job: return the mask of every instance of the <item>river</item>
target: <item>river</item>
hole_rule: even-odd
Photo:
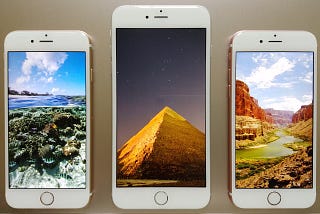
[[[240,150],[236,150],[236,157],[237,159],[242,158],[247,158],[251,159],[258,158],[273,158],[290,155],[296,152],[289,148],[287,148],[282,144],[298,142],[304,141],[302,140],[289,135],[286,135],[284,131],[280,130],[276,132],[276,134],[279,138],[263,147],[247,149]]]

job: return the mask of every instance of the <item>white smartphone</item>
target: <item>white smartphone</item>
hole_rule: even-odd
[[[193,209],[205,207],[210,197],[210,161],[209,157],[210,145],[209,109],[210,99],[209,93],[210,87],[210,17],[207,10],[200,6],[131,6],[120,6],[113,12],[112,23],[113,124],[113,155],[112,194],[114,203],[120,208],[141,209]]]
[[[5,101],[5,191],[7,203],[13,208],[80,208],[87,204],[91,195],[90,190],[90,85],[91,81],[90,68],[90,44],[88,36],[84,32],[78,31],[46,31],[15,31],[8,34],[5,39],[4,46],[5,81],[4,85]]]
[[[229,122],[230,138],[230,195],[235,205],[242,208],[306,208],[312,206],[316,197],[316,137],[317,57],[317,43],[315,38],[311,33],[303,31],[242,31],[235,34],[230,42],[229,55],[229,82],[230,118]]]

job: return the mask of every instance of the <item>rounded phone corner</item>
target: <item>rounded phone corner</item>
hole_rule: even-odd
[[[196,209],[203,209],[207,207],[212,199],[212,194],[211,196],[210,191],[206,196],[206,198],[204,199],[202,203],[200,203],[198,208]]]
[[[116,193],[112,192],[112,201],[115,206],[120,209],[126,209],[123,205],[122,207],[121,200],[119,200],[119,198],[114,194]]]
[[[88,45],[90,45],[92,40],[93,40],[93,37],[91,35],[84,31],[80,30],[79,31],[80,36],[81,35]]]
[[[14,39],[15,35],[19,32],[21,31],[17,30],[14,30],[16,31],[12,31],[8,32],[6,36],[5,37],[4,42],[4,46],[5,48],[9,40]]]
[[[305,203],[307,204],[303,207],[300,208],[306,209],[311,207],[314,206],[314,205],[316,201],[316,191],[314,194],[314,198],[313,196],[312,199],[308,202],[310,203]]]
[[[132,7],[128,5],[122,5],[117,7],[113,10],[112,15],[112,19],[113,19],[119,14],[117,13],[121,13],[124,9],[125,11],[128,7]]]
[[[251,207],[246,205],[239,201],[234,197],[231,196],[231,201],[234,206],[241,209],[248,209],[253,207]],[[261,206],[260,208],[262,208]]]
[[[302,31],[304,32],[309,36],[311,40],[313,40],[314,43],[317,44],[317,39],[315,35],[309,31]]]
[[[84,208],[88,206],[92,199],[92,192],[91,192],[86,196],[88,197],[83,198],[85,199],[81,201],[76,208],[79,209],[80,209]]]
[[[5,197],[6,200],[5,200],[8,206],[15,209],[20,209],[23,207],[19,207],[17,203],[15,202],[17,201],[12,198],[7,195],[9,194],[6,194]]]
[[[197,6],[201,11],[202,9],[202,13],[206,15],[208,18],[209,20],[211,16],[210,17],[210,13],[208,9],[206,9],[208,8],[202,5],[197,5]]]

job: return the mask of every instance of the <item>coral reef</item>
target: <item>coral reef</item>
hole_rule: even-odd
[[[86,126],[86,111],[85,106],[73,106],[69,107],[44,107],[18,108],[13,110],[9,110],[9,146],[9,169],[10,187],[23,188],[28,187],[41,188],[42,185],[54,186],[56,188],[62,187],[77,188],[83,188],[85,184],[85,171]],[[39,186],[35,186],[38,182]]]

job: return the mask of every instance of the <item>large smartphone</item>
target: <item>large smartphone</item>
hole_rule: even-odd
[[[88,37],[83,31],[47,31],[15,31],[8,34],[5,39],[4,46],[5,81],[4,85],[5,101],[5,187],[7,204],[15,208],[79,208],[84,206],[88,203],[90,196],[90,86],[91,79],[90,70],[90,42]]]
[[[317,89],[316,85],[317,79],[317,43],[315,38],[311,33],[303,31],[242,31],[235,34],[231,40],[229,51],[229,97],[230,103],[229,107],[230,113],[229,127],[230,133],[230,195],[235,205],[242,208],[304,208],[309,207],[315,202],[316,194],[316,107]]]
[[[208,203],[210,196],[210,174],[209,149],[210,143],[209,110],[210,98],[209,94],[210,84],[210,18],[207,10],[200,6],[121,6],[114,11],[112,19],[113,111],[113,155],[112,194],[114,203],[120,208],[175,209],[194,209],[203,207]]]

